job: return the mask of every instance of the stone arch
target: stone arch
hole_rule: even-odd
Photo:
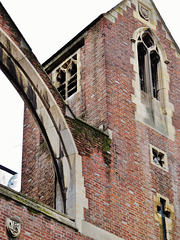
[[[0,67],[5,74],[14,86],[25,102],[29,107],[45,138],[52,157],[58,179],[61,189],[64,204],[67,203],[67,207],[64,205],[65,213],[67,208],[68,210],[67,214],[76,219],[76,227],[81,231],[81,223],[84,216],[82,208],[87,207],[87,199],[85,198],[84,181],[82,174],[82,164],[80,155],[79,155],[72,135],[61,110],[51,92],[41,76],[27,57],[10,37],[0,28]],[[63,183],[60,176],[60,172],[58,170],[56,159],[60,157],[60,146],[62,146],[65,153],[68,164],[68,171],[70,171],[71,180],[70,181],[72,194],[68,193],[70,199],[66,199]],[[21,42],[21,47],[25,48],[26,51],[31,54],[31,49],[27,46],[22,37]],[[78,197],[75,189],[79,188],[80,194],[80,199],[85,199],[78,205]],[[77,184],[77,174],[80,179],[80,185]]]
[[[148,27],[141,27],[137,29],[136,29],[133,34],[132,39],[133,42],[136,42],[138,36],[141,32],[145,32],[145,31],[149,30],[153,38],[154,41],[155,39],[155,42],[160,50],[160,54],[162,54],[163,60],[166,62],[168,62],[166,53],[159,39],[152,29],[151,29]]]

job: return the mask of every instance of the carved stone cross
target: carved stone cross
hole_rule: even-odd
[[[166,222],[166,218],[170,218],[170,213],[169,211],[165,211],[165,206],[166,202],[165,200],[161,198],[160,201],[160,206],[157,206],[157,210],[160,215],[161,215],[162,225],[162,232],[163,240],[167,240],[167,235]]]

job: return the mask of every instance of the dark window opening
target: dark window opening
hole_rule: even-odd
[[[73,62],[72,62],[70,67],[69,70],[69,71],[71,75],[72,76],[77,73],[77,65]]]
[[[65,100],[76,92],[77,92],[77,54],[75,54],[75,55],[61,66],[57,71],[58,71],[57,78],[57,82],[61,83],[59,84],[61,85],[57,88],[59,92],[63,98]]]
[[[57,81],[61,82],[59,83],[62,84],[65,82],[65,72],[61,70],[60,71],[57,76]]]
[[[155,162],[156,164],[161,166],[162,167],[163,167],[165,162],[164,161],[164,154],[160,152],[159,153],[156,149],[152,149],[153,157],[154,164]]]
[[[68,98],[70,96],[77,91],[77,74],[74,74],[70,79],[68,83]]]
[[[139,41],[138,46],[137,44],[138,55],[139,73],[139,77],[141,90],[145,92],[146,93],[151,93],[153,98],[159,99],[158,93],[159,89],[158,78],[158,71],[160,59],[158,52],[157,46],[155,46],[155,44],[151,36],[150,35],[149,31],[146,31],[142,36],[142,37]]]
[[[41,133],[40,132],[39,141],[40,145],[44,143],[44,139]]]
[[[153,40],[149,34],[150,33],[144,33],[142,37],[142,38],[144,42],[148,48],[154,45],[154,41]]]
[[[166,223],[166,218],[170,218],[170,213],[169,211],[165,211],[165,209],[166,201],[164,199],[160,198],[160,206],[157,206],[157,210],[158,212],[161,216],[162,228],[162,232],[163,240],[167,240],[167,236]]]
[[[147,51],[144,45],[144,43],[143,45],[142,43],[138,45],[138,54],[139,70],[140,86],[142,91],[147,92],[146,82],[146,78],[145,63],[145,56],[147,53]]]
[[[158,53],[157,55],[156,51],[152,51],[150,55],[151,63],[151,69],[152,79],[153,95],[154,98],[158,99],[158,63],[160,59]]]
[[[66,69],[67,69],[70,63],[70,60],[66,62],[60,67],[65,70]]]

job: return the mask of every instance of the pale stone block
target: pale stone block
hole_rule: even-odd
[[[106,18],[113,23],[115,23],[115,18],[111,15],[107,13],[106,15],[105,13],[105,18]]]
[[[180,52],[176,51],[175,52],[175,56],[179,59],[180,59]]]
[[[123,240],[123,239],[117,236],[94,225],[85,221],[83,221],[82,224],[82,232],[84,235],[89,237],[95,240]]]
[[[115,11],[118,11],[116,12],[123,16],[123,9],[120,7],[116,8]]]
[[[141,106],[141,99],[136,97],[137,96],[132,95],[132,102],[136,104],[137,105]]]
[[[130,58],[130,63],[133,65],[135,65],[135,59],[134,58]]]
[[[135,80],[132,80],[132,86],[133,86],[134,90],[140,91],[140,87],[139,88],[140,84],[139,81],[137,81],[136,79]],[[137,76],[138,77],[138,76]],[[139,78],[138,79],[139,79]]]
[[[65,129],[61,131],[60,132],[61,136],[66,147],[67,154],[70,155],[76,153],[78,153],[74,140],[71,133],[69,129]]]
[[[166,29],[164,25],[163,24],[162,28],[166,33],[166,38],[171,41],[172,41],[172,39],[168,33],[167,31],[167,27]]]
[[[55,121],[57,128],[58,126],[58,130],[60,130],[67,129],[68,127],[63,115],[58,105],[56,104],[52,105],[49,109],[50,113],[54,120],[54,123]]]
[[[172,49],[176,50],[176,48],[173,42],[172,43],[172,40],[170,44]]]
[[[115,11],[113,10],[109,12],[114,18],[118,18],[118,13]]]
[[[137,5],[137,1],[135,0],[131,0],[134,5]]]
[[[124,3],[130,8],[131,8],[131,2],[132,1],[128,0]]]
[[[57,132],[55,128],[53,127],[46,129],[46,134],[47,132],[48,137],[50,140],[51,147],[55,155],[55,156],[59,157],[60,144],[59,135],[58,137]]]
[[[9,36],[1,29],[0,30],[0,41],[1,43],[5,48],[6,49],[11,53],[14,58],[18,61],[23,60],[21,59],[25,58],[25,56],[22,51],[18,48]]]
[[[75,222],[76,222],[76,226],[81,233],[82,231],[82,221],[84,218],[84,208],[88,208],[88,200],[85,196],[84,177],[83,179],[82,172],[82,160],[81,156],[76,153],[74,154],[69,155],[69,160],[71,164],[70,187],[69,185],[68,191],[68,195],[67,204],[68,214],[76,219]]]
[[[52,120],[47,112],[47,110],[43,107],[41,107],[38,112],[41,120],[43,123],[44,127],[46,130],[53,127],[54,125],[52,122]]]
[[[172,125],[168,127],[169,138],[174,141],[175,141],[175,136],[174,138],[175,134],[175,129]]]
[[[67,187],[68,189],[70,182],[70,167],[68,159],[65,157],[63,157],[62,160],[64,175],[64,179],[65,187]]]
[[[139,0],[139,2],[145,6],[150,10],[152,10],[152,3],[148,0]]]
[[[167,105],[169,109],[173,112],[174,112],[174,105],[170,102],[169,101]]]
[[[23,89],[26,89],[24,88],[28,87],[28,80],[25,75],[21,72],[19,77],[17,78],[22,80],[20,81],[22,82],[19,82]]]
[[[39,84],[43,84],[45,88],[45,84],[43,83],[41,78],[37,72],[37,71],[27,58],[24,58],[20,60],[19,63],[23,69],[26,69],[26,71],[25,71],[27,74],[31,82],[33,82],[35,86],[38,86],[38,81],[39,83]]]
[[[126,1],[123,1],[120,5],[121,8],[125,11],[127,11]]]
[[[112,139],[112,130],[108,129],[104,132],[109,136],[110,139]]]
[[[147,26],[155,31],[156,31],[156,25],[151,23],[152,22],[147,21],[141,17],[140,16],[138,12],[134,11],[133,10],[133,14],[134,18],[138,19],[140,21],[146,26]]]

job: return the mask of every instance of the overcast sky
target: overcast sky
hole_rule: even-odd
[[[24,0],[1,0],[2,3],[21,32],[31,47],[33,51],[41,63],[42,63],[46,60],[59,49],[78,33],[85,27],[102,13],[105,13],[120,2],[120,0],[68,0],[64,1],[60,0],[32,0],[28,1]],[[179,15],[180,4],[180,0],[154,0],[154,1],[165,22],[169,28],[176,41],[180,43],[179,29],[177,29],[180,19]]]
[[[65,1],[59,0],[32,0],[28,1],[24,0],[2,0],[1,2],[29,44],[40,63],[44,62],[85,27],[102,13],[106,12],[119,3],[121,1],[115,0],[69,0]],[[1,81],[0,96],[1,115],[0,122],[1,145],[0,146],[0,163],[16,171],[20,170],[17,159],[21,159],[21,143],[20,145],[22,135],[17,134],[20,132],[19,128],[22,128],[22,116],[19,120],[19,110],[22,115],[22,103],[20,99],[16,97],[17,93],[15,91],[11,91],[11,86],[7,83],[10,83],[4,77],[0,77]],[[154,0],[154,2],[176,42],[180,47],[180,35],[179,26],[180,16],[179,12],[180,6],[180,0]]]

